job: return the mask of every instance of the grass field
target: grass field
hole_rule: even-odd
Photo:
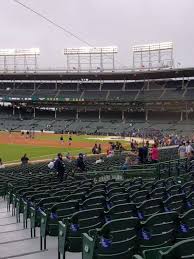
[[[60,152],[65,155],[69,152],[71,155],[76,156],[81,152],[87,154],[91,154],[91,150],[95,142],[101,143],[104,150],[106,145],[107,148],[108,141],[104,141],[92,139],[88,139],[89,136],[82,135],[78,136],[74,135],[72,136],[73,142],[71,147],[68,146],[68,136],[63,134],[64,140],[64,144],[61,144],[59,140],[61,135],[49,134],[36,134],[35,139],[33,140],[27,140],[18,133],[12,133],[11,137],[9,134],[4,132],[0,132],[0,156],[4,163],[12,163],[19,162],[22,156],[26,153],[31,161],[36,160],[52,159],[56,157],[56,154]]]
[[[81,152],[87,153],[91,151],[89,149],[71,148],[67,148],[63,147],[59,148],[55,147],[33,146],[22,145],[8,144],[0,144],[0,156],[5,163],[14,162],[16,162],[20,161],[21,157],[26,153],[30,159],[31,160],[40,160],[50,158],[55,158],[57,153],[61,152],[61,153],[65,154],[69,152],[72,154],[70,155],[76,155]]]
[[[0,132],[0,156],[4,163],[12,163],[19,162],[22,156],[26,153],[31,161],[36,160],[52,159],[56,157],[56,154],[60,152],[65,155],[69,152],[73,156],[77,156],[81,152],[86,154],[90,154],[93,146],[95,142],[102,145],[102,152],[106,152],[106,151],[109,146],[110,139],[106,137],[91,136],[85,135],[73,135],[72,137],[73,141],[70,147],[68,145],[68,135],[63,135],[64,139],[64,143],[62,145],[60,142],[60,135],[54,134],[44,134],[38,133],[35,135],[35,139],[27,139],[19,133],[13,133],[10,135],[4,132]],[[118,140],[126,147],[128,147],[128,141],[122,140]]]

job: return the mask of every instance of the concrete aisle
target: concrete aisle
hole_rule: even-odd
[[[15,216],[11,216],[11,212],[7,212],[6,201],[0,198],[0,259],[16,258],[19,259],[57,259],[57,237],[47,237],[47,251],[40,251],[40,238],[38,237],[34,239],[30,239],[30,229],[23,229],[23,223],[17,223]],[[70,253],[66,252],[66,259],[81,259],[81,253]],[[37,230],[37,236],[39,236],[39,230]],[[22,222],[22,218],[21,221]]]

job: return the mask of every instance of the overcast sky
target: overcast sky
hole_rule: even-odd
[[[132,46],[136,44],[152,43],[156,42],[171,41],[174,43],[175,53],[175,60],[182,63],[182,67],[194,66],[194,20],[193,16],[194,10],[194,0],[21,0],[21,2],[42,13],[67,29],[78,35],[89,42],[94,46],[102,46],[117,45],[119,48],[118,58],[121,65],[132,65]],[[24,48],[39,47],[41,51],[39,62],[41,66],[51,67],[58,67],[64,65],[63,49],[66,47],[79,47],[84,46],[84,44],[66,34],[34,14],[17,4],[12,0],[0,0],[0,21],[1,27],[0,48]]]

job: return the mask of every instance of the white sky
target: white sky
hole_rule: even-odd
[[[136,44],[152,43],[156,42],[171,41],[174,43],[175,53],[175,60],[182,63],[182,67],[194,66],[194,20],[193,16],[194,10],[194,0],[20,0],[25,4],[49,17],[65,28],[70,30],[89,42],[94,46],[102,46],[117,45],[119,49],[118,59],[122,65],[132,65],[132,46]],[[39,60],[40,65],[46,67],[56,67],[63,66],[64,62],[63,51],[64,47],[82,47],[84,44],[66,34],[34,14],[17,4],[12,0],[0,0],[0,23],[1,27],[0,48],[24,48],[39,47],[41,51],[41,56]]]

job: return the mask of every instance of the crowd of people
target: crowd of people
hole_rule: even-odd
[[[189,160],[193,160],[194,156],[194,150],[192,146],[190,141],[186,141],[186,142],[183,141],[179,146],[178,150],[178,154],[180,159],[188,158]]]
[[[157,138],[154,138],[154,144],[150,145],[149,141],[139,144],[136,140],[132,139],[127,150],[123,147],[122,143],[118,142],[109,142],[109,147],[106,151],[102,149],[101,144],[95,143],[92,149],[92,154],[96,155],[96,160],[94,164],[104,163],[105,157],[109,158],[114,156],[115,154],[123,151],[127,151],[129,155],[126,155],[125,161],[121,168],[124,170],[128,170],[133,165],[143,164],[150,163],[155,163],[159,162],[159,147],[164,146],[174,145],[178,145],[178,155],[180,159],[188,158],[190,161],[194,161],[194,151],[191,141],[183,141],[181,137],[170,135],[172,136],[166,136],[161,139]],[[59,152],[56,158],[49,162],[48,169],[52,171],[54,168],[57,173],[59,181],[63,181],[67,176],[65,165],[65,162],[71,162],[75,159],[68,153],[64,156]],[[86,171],[86,155],[80,153],[76,159],[76,167],[78,173],[82,173]],[[28,165],[29,161],[27,154],[24,154],[21,158],[21,165],[24,167]],[[0,169],[5,168],[2,160],[0,157]],[[69,144],[70,146],[73,138],[69,135]],[[60,141],[65,141],[61,136]]]
[[[62,182],[65,178],[66,180],[67,174],[65,164],[65,160],[69,160],[67,161],[71,162],[71,157],[68,155],[64,156],[66,157],[64,159],[62,153],[58,153],[57,158],[48,163],[48,167],[50,170],[54,170],[53,169],[57,172],[57,176],[60,182]],[[80,153],[76,161],[76,167],[79,173],[82,173],[86,171],[86,165],[84,159],[84,155],[81,153]]]

